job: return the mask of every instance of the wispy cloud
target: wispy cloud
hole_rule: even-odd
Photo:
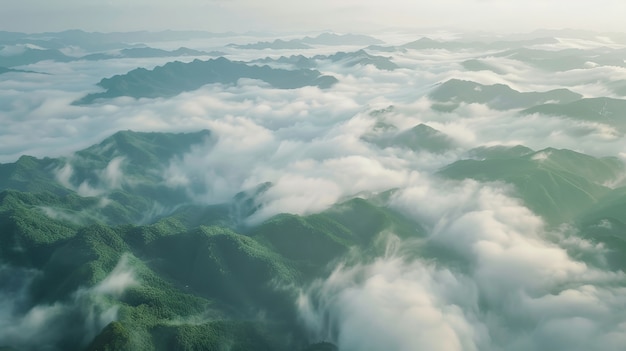
[[[365,263],[338,266],[330,276],[304,289],[298,303],[304,323],[315,338],[336,341],[342,350],[420,349],[463,350],[618,350],[626,343],[624,273],[613,271],[602,261],[606,248],[580,238],[573,228],[550,229],[515,196],[510,184],[469,181],[443,181],[434,174],[438,169],[464,156],[469,149],[479,146],[523,144],[537,151],[549,147],[570,149],[598,156],[619,156],[624,159],[624,136],[607,124],[537,114],[522,116],[518,110],[494,110],[483,104],[463,103],[451,113],[432,111],[428,93],[440,83],[452,78],[472,80],[484,84],[506,84],[520,91],[542,91],[565,87],[591,98],[608,94],[607,82],[626,78],[623,68],[605,66],[549,73],[512,59],[488,55],[482,58],[500,71],[465,71],[461,62],[486,54],[468,49],[456,54],[445,50],[409,50],[390,53],[400,68],[390,72],[362,66],[349,67],[324,62],[319,69],[337,76],[340,82],[327,91],[311,87],[289,90],[272,89],[254,80],[241,80],[233,86],[212,85],[168,99],[140,99],[120,98],[89,106],[71,106],[71,102],[88,92],[100,78],[125,72],[140,61],[121,60],[104,67],[88,62],[38,64],[31,68],[55,74],[50,76],[8,75],[0,80],[0,122],[9,127],[0,131],[0,161],[11,162],[24,153],[40,156],[65,155],[97,142],[119,130],[170,131],[212,130],[212,139],[170,162],[162,174],[165,185],[186,190],[196,202],[207,204],[227,201],[239,192],[269,182],[273,185],[255,198],[260,209],[247,221],[253,225],[281,212],[305,214],[321,211],[350,196],[368,196],[395,189],[388,205],[427,227],[429,237],[414,244],[444,252],[440,257],[417,258],[400,250]],[[361,138],[382,123],[403,132],[423,122],[449,137],[456,147],[439,154],[399,147],[380,147]],[[74,184],[71,162],[56,170],[57,181],[85,196],[124,186],[125,158],[114,158],[97,176],[101,182]],[[67,305],[36,306],[19,315],[10,310],[2,334],[26,343],[17,331],[34,330],[64,318]],[[115,296],[137,282],[132,270],[122,261],[111,275],[89,293]],[[95,315],[111,321],[115,312],[108,304]]]
[[[108,324],[118,318],[119,306],[108,297],[118,298],[128,288],[139,284],[129,263],[129,257],[124,255],[113,270],[104,280],[94,287],[78,289],[66,300],[43,304],[33,304],[29,299],[29,290],[34,279],[40,272],[21,269],[8,266],[0,266],[0,274],[8,284],[0,287],[0,339],[2,344],[24,350],[39,350],[44,344],[52,350],[61,349],[63,345],[81,346],[88,343]]]
[[[392,204],[430,227],[431,234],[426,243],[416,243],[426,251],[438,248],[438,256],[429,260],[417,259],[406,251],[398,250],[369,263],[340,266],[326,279],[318,281],[302,293],[298,301],[303,323],[311,329],[311,340],[333,340],[343,350],[407,349],[460,350],[515,350],[563,348],[582,350],[592,347],[603,350],[618,350],[625,337],[623,309],[626,275],[622,272],[608,272],[573,259],[545,229],[541,220],[516,201],[508,197],[506,189],[469,182],[439,184],[436,180],[421,178],[396,195]],[[601,254],[601,248],[586,244],[586,249]]]

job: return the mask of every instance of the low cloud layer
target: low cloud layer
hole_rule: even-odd
[[[319,212],[352,195],[367,197],[395,188],[389,205],[427,228],[427,238],[394,246],[374,261],[339,265],[330,276],[304,288],[297,304],[312,341],[331,340],[343,351],[364,350],[621,350],[626,342],[626,277],[622,271],[612,271],[603,259],[606,248],[579,238],[574,227],[548,228],[540,216],[526,208],[509,184],[468,181],[443,181],[434,175],[438,169],[464,157],[472,147],[521,144],[537,150],[548,147],[566,148],[597,156],[615,156],[625,160],[623,134],[607,124],[534,114],[522,117],[516,110],[497,111],[481,104],[462,104],[451,113],[432,111],[428,93],[440,83],[452,78],[472,80],[482,84],[506,84],[520,91],[543,91],[566,87],[587,97],[611,96],[607,83],[626,78],[624,68],[608,66],[549,73],[515,60],[487,55],[485,60],[501,72],[463,70],[462,61],[486,54],[468,49],[456,54],[445,50],[407,50],[388,53],[401,68],[385,72],[369,66],[346,67],[326,62],[319,70],[336,76],[340,82],[328,91],[310,87],[280,91],[253,80],[241,80],[234,86],[212,85],[168,99],[140,99],[120,98],[89,106],[72,106],[71,102],[96,88],[92,85],[101,78],[127,71],[138,64],[151,69],[158,61],[115,60],[110,66],[91,62],[54,63],[42,62],[26,68],[53,75],[7,73],[0,78],[0,123],[9,127],[0,131],[0,162],[13,162],[24,153],[40,157],[64,155],[98,142],[119,130],[184,132],[209,129],[213,139],[172,160],[162,173],[163,185],[185,190],[196,203],[211,204],[230,200],[236,194],[271,181],[272,186],[254,199],[261,207],[247,222],[253,225],[282,212],[305,214]],[[406,131],[422,122],[453,139],[455,147],[438,154],[401,147],[380,147],[361,138],[380,126]],[[35,330],[67,316],[67,305],[35,306],[18,315],[6,304],[2,304],[1,336],[26,343],[19,330]],[[102,195],[129,182],[124,175],[125,158],[115,158],[97,176],[101,183],[71,184],[71,164],[57,170],[57,180],[83,195]],[[131,272],[117,267],[113,276],[85,295],[74,295],[78,306],[83,296],[116,295],[135,282]],[[103,307],[95,313],[97,326],[115,317],[113,309]],[[416,258],[411,249],[438,253],[437,257]],[[584,45],[579,42],[565,42],[568,46]]]
[[[117,319],[118,309],[114,299],[120,296],[128,288],[138,284],[127,256],[122,256],[115,268],[102,282],[92,288],[81,288],[74,292],[69,299],[45,304],[32,304],[29,291],[31,284],[38,275],[37,271],[4,266],[0,266],[0,276],[4,284],[0,289],[0,346],[9,346],[22,350],[41,350],[43,346],[48,350],[78,349],[87,344],[108,324]]]
[[[624,307],[626,300],[626,275],[622,272],[611,272],[574,259],[556,238],[560,236],[546,231],[541,220],[515,200],[508,197],[506,189],[469,182],[458,184],[442,184],[426,179],[420,180],[397,194],[391,202],[394,206],[429,226],[430,236],[422,242],[408,243],[371,263],[340,266],[325,280],[320,280],[301,294],[298,303],[303,321],[312,332],[311,340],[332,340],[343,350],[414,350],[419,349],[442,350],[540,350],[568,349],[573,350],[619,350],[626,341]],[[436,260],[415,259],[410,250],[421,248],[441,250]],[[597,256],[602,256],[602,249],[580,240],[573,252],[580,252],[585,247]]]

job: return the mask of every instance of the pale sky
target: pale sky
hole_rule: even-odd
[[[1,0],[0,30],[32,32],[80,29],[91,31],[126,31],[133,30],[196,29],[216,32],[262,30],[282,32],[318,30],[333,30],[341,32],[372,32],[385,28],[401,27],[416,28],[449,28],[497,31],[526,31],[541,28],[558,29],[562,28],[589,29],[604,31],[626,32],[626,1],[622,0],[443,0],[417,1],[395,0],[290,0],[179,0],[173,1],[145,0]]]

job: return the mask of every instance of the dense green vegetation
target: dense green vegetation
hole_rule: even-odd
[[[386,250],[380,238],[389,233],[402,238],[425,238],[424,228],[385,206],[389,192],[369,199],[351,198],[322,212],[304,216],[283,213],[251,227],[241,221],[259,209],[257,198],[273,186],[269,182],[235,196],[230,203],[208,205],[193,203],[184,191],[168,188],[159,174],[168,167],[170,161],[192,150],[196,144],[213,142],[209,131],[185,134],[121,132],[66,159],[40,159],[24,156],[14,163],[0,165],[0,272],[13,283],[0,288],[0,294],[18,291],[20,313],[54,307],[55,314],[42,314],[43,325],[54,330],[35,342],[12,337],[5,349],[34,350],[44,345],[53,350],[336,350],[336,345],[309,339],[299,324],[295,304],[298,288],[328,274],[340,261],[349,264],[377,258]],[[538,152],[522,146],[508,147],[480,147],[467,153],[471,159],[455,162],[439,172],[446,178],[509,182],[528,207],[545,218],[548,224],[573,223],[584,238],[609,246],[606,264],[615,269],[625,269],[626,225],[623,215],[626,205],[625,188],[610,189],[606,184],[625,170],[617,158],[597,158],[567,150],[547,149]],[[387,130],[392,137],[375,141],[386,145],[435,152],[449,148],[446,136],[423,124],[406,131]],[[455,256],[425,239],[421,248],[412,245],[411,254],[454,264]],[[149,217],[142,216],[156,204],[171,209]],[[96,192],[81,195],[81,184],[89,184]],[[119,172],[125,180],[112,182],[109,175]],[[30,272],[18,280],[19,271]],[[71,171],[60,175],[69,164]]]
[[[583,96],[566,89],[560,89],[544,92],[520,92],[515,90],[504,84],[484,85],[475,82],[453,79],[443,83],[430,93],[430,98],[435,101],[433,108],[440,111],[449,112],[455,109],[462,103],[478,103],[485,104],[494,109],[502,110],[529,107],[545,103],[549,101],[555,101],[561,103],[569,103],[579,99]]]
[[[606,182],[617,178],[624,169],[623,163],[616,158],[597,158],[567,150],[549,149],[533,152],[529,149],[517,146],[507,150],[500,147],[493,149],[479,149],[474,151],[483,159],[471,159],[458,161],[444,168],[440,173],[448,178],[459,179],[471,178],[481,181],[502,181],[514,185],[517,194],[532,211],[543,216],[547,222],[555,225],[573,220],[611,193],[612,189],[605,185]]]
[[[52,349],[75,350],[276,350],[302,350],[308,346],[308,340],[298,324],[294,301],[297,288],[329,272],[333,263],[357,247],[367,250],[377,250],[374,244],[381,232],[390,231],[402,237],[418,237],[424,234],[418,225],[374,201],[357,198],[341,203],[321,213],[307,216],[279,215],[255,227],[242,226],[234,218],[255,212],[254,197],[271,187],[269,183],[249,192],[238,194],[231,203],[207,206],[190,203],[182,194],[157,196],[163,186],[156,170],[163,170],[169,159],[187,153],[193,145],[207,141],[211,133],[205,131],[191,134],[168,134],[120,132],[98,144],[76,153],[70,160],[23,157],[15,163],[0,165],[3,175],[0,197],[0,266],[27,269],[36,273],[19,284],[24,292],[24,311],[59,305],[60,314],[49,317],[56,327],[74,331],[69,333],[54,329],[58,337],[43,338],[38,342],[18,340],[5,346],[23,350],[34,350],[44,345]],[[118,184],[112,192],[100,175],[119,157],[129,161],[119,164],[119,171],[134,181]],[[175,202],[186,203],[170,213],[154,217],[143,225],[137,216],[157,201],[171,206]],[[78,190],[85,181],[102,190],[100,195],[81,196]],[[69,163],[73,171],[62,186],[57,173]],[[321,343],[307,349],[332,349],[333,345]]]
[[[195,60],[189,63],[177,62],[171,62],[150,71],[140,67],[125,74],[103,79],[97,84],[106,89],[106,92],[89,94],[75,103],[80,104],[86,104],[91,103],[98,99],[125,96],[140,98],[170,97],[186,91],[191,91],[209,83],[235,84],[239,78],[250,78],[264,81],[276,88],[283,89],[292,89],[307,86],[317,86],[321,88],[329,88],[338,81],[335,77],[322,75],[319,71],[304,69],[294,70],[274,69],[267,66],[259,66],[249,65],[243,62],[232,61],[220,56],[220,58],[206,61]]]
[[[2,116],[10,125],[1,135],[7,146],[0,156],[15,162],[0,164],[0,351],[205,350],[349,351],[363,349],[416,350],[441,347],[484,350],[621,349],[626,263],[626,172],[623,145],[626,81],[616,74],[625,67],[626,35],[552,31],[489,37],[481,33],[436,33],[438,39],[423,38],[396,47],[364,35],[322,33],[314,37],[266,41],[268,33],[144,32],[122,33],[0,33],[0,72],[4,89]],[[159,116],[158,130],[216,127],[191,133],[153,133],[120,131],[92,146],[59,158],[18,155],[19,149],[41,154],[44,148],[81,142],[108,121],[107,128],[142,125],[146,117]],[[75,100],[74,105],[100,103],[92,106],[67,106],[84,85],[99,81],[100,92]],[[578,151],[550,148],[535,150],[516,143],[568,146]],[[208,85],[216,84],[168,102],[166,98]],[[404,34],[396,31],[380,34],[396,43]],[[589,156],[585,150],[617,157]],[[169,56],[186,60],[167,63]]]

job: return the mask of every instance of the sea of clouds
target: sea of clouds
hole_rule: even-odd
[[[238,193],[270,181],[273,185],[256,199],[262,206],[247,222],[253,225],[279,213],[311,214],[354,196],[371,196],[395,188],[388,205],[427,227],[427,238],[397,245],[398,239],[389,233],[390,250],[372,262],[338,265],[330,276],[302,289],[296,304],[312,341],[331,340],[342,350],[621,350],[626,343],[626,275],[601,264],[605,248],[575,237],[576,228],[547,228],[542,218],[528,210],[508,184],[442,180],[435,174],[440,168],[466,156],[468,150],[477,146],[524,145],[538,151],[546,147],[565,148],[593,155],[626,158],[624,135],[609,125],[541,115],[520,116],[515,110],[499,111],[480,104],[463,104],[451,114],[430,110],[429,92],[450,78],[470,80],[483,84],[506,84],[519,91],[546,91],[565,87],[586,97],[616,97],[606,84],[626,79],[626,68],[602,66],[551,73],[508,58],[489,56],[484,60],[504,73],[465,71],[460,62],[486,54],[478,51],[400,50],[373,54],[389,56],[402,68],[386,72],[370,66],[345,67],[340,63],[322,62],[318,70],[339,78],[339,83],[327,91],[312,87],[289,90],[274,89],[259,81],[243,79],[233,86],[214,84],[170,98],[148,99],[118,98],[80,107],[71,103],[98,88],[94,85],[102,78],[124,73],[138,66],[149,68],[166,63],[168,59],[124,59],[101,62],[42,62],[21,68],[40,73],[7,73],[0,77],[0,162],[13,162],[23,155],[62,157],[98,142],[119,130],[179,132],[209,129],[216,139],[171,162],[163,172],[164,183],[172,187],[189,187],[189,195],[198,203],[223,203]],[[380,121],[404,131],[423,122],[449,136],[457,147],[440,154],[395,147],[382,148],[361,139]],[[438,260],[417,258],[408,251],[413,245],[442,247],[452,257]],[[123,181],[122,160],[116,159],[109,175],[111,187]],[[264,53],[230,49],[231,59],[250,59],[268,56]],[[593,47],[594,42],[570,39],[552,48]],[[573,258],[572,252],[584,252],[601,262],[593,265]],[[105,280],[89,294],[102,293],[108,285]],[[32,309],[17,322],[31,323]],[[199,181],[203,186],[203,193],[193,190]],[[599,40],[594,47],[608,44]]]

